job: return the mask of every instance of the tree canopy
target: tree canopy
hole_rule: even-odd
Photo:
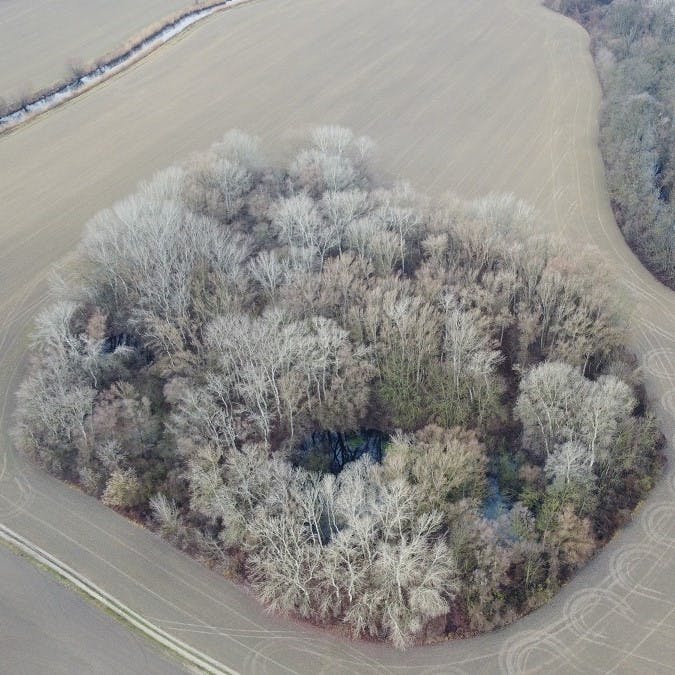
[[[580,21],[591,33],[594,58],[603,89],[603,102],[600,113],[600,144],[607,172],[608,189],[616,218],[628,243],[651,271],[671,288],[675,288],[675,128],[675,6],[671,0],[546,0],[547,5]]]
[[[468,203],[453,198],[434,204],[407,184],[377,185],[371,175],[370,142],[341,127],[319,127],[284,167],[268,165],[255,138],[231,131],[203,157],[162,172],[89,223],[73,264],[62,270],[54,290],[58,300],[37,318],[31,370],[19,391],[15,435],[17,445],[48,470],[155,528],[177,545],[244,581],[272,608],[403,646],[449,634],[465,635],[503,625],[544,602],[606,540],[652,484],[660,464],[660,436],[645,404],[634,362],[625,349],[621,305],[595,250],[570,259],[561,245],[537,235],[537,214],[512,196],[493,195]]]

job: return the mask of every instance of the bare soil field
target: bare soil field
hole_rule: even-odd
[[[635,303],[630,332],[671,449],[675,428],[675,295],[655,281],[631,254],[615,224],[604,185],[603,166],[597,147],[598,86],[585,32],[574,23],[542,8],[536,0],[258,0],[208,19],[127,72],[0,139],[0,471],[0,520],[74,567],[155,623],[240,672],[271,673],[287,672],[548,673],[673,673],[675,661],[675,478],[671,469],[633,521],[550,604],[507,629],[475,639],[397,653],[385,646],[343,641],[305,625],[268,615],[249,595],[84,495],[35,470],[13,453],[8,436],[14,391],[22,373],[31,319],[42,301],[49,266],[69,253],[89,216],[130,192],[139,179],[208,145],[233,126],[257,133],[281,153],[295,133],[315,123],[340,123],[375,138],[382,170],[438,195],[450,189],[465,197],[506,190],[533,203],[541,213],[540,228],[563,235],[573,252],[588,242],[620,273],[616,291]]]
[[[8,100],[18,95],[40,89],[60,79],[67,73],[70,62],[82,63],[95,59],[120,46],[148,26],[179,10],[193,4],[188,0],[118,0],[114,2],[97,0],[0,0],[0,96]]]
[[[0,649],[3,673],[67,675],[74,673],[95,673],[110,675],[126,672],[135,672],[142,663],[144,673],[156,675],[185,673],[178,663],[173,663],[152,648],[142,636],[135,634],[50,576],[4,546],[0,545],[0,576],[3,582],[0,588]]]

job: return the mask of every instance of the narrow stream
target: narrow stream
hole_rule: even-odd
[[[77,78],[12,112],[0,117],[0,133],[24,121],[29,118],[44,112],[72,98],[85,89],[101,81],[122,70],[131,63],[177,35],[198,21],[228,6],[239,4],[246,0],[225,0],[206,8],[189,13],[160,29],[129,49],[121,55],[112,59]]]

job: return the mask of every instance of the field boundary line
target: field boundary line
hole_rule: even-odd
[[[90,91],[96,87],[140,62],[155,51],[203,20],[225,10],[234,8],[252,0],[212,0],[209,4],[192,7],[177,13],[146,35],[133,42],[120,53],[102,57],[103,61],[89,66],[85,71],[61,82],[50,85],[28,96],[27,100],[11,103],[8,110],[0,114],[0,136],[13,131],[34,119]],[[167,37],[163,37],[166,32],[170,32],[173,27],[179,29]],[[181,26],[184,21],[189,22]]]
[[[128,623],[152,640],[172,652],[188,664],[213,675],[239,675],[238,672],[228,667],[161,629],[99,587],[91,581],[63,562],[4,525],[0,523],[0,538],[32,559],[72,584],[85,595],[99,603],[119,618]]]

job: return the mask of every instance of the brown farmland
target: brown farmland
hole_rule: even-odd
[[[113,2],[93,2],[85,0],[62,0],[55,2],[44,0],[0,0],[0,35],[2,42],[0,53],[0,96],[10,98],[48,86],[66,75],[70,64],[83,64],[119,47],[148,26],[161,20],[168,15],[191,5],[190,0],[117,0]]]
[[[0,139],[0,339],[1,443],[0,520],[74,567],[152,621],[240,672],[466,672],[475,673],[569,672],[670,673],[675,662],[675,480],[671,469],[630,525],[547,606],[505,630],[479,638],[397,653],[385,646],[343,641],[310,627],[269,615],[248,595],[93,500],[30,467],[12,452],[8,436],[14,391],[23,371],[30,321],[44,297],[44,284],[50,265],[69,253],[89,216],[129,192],[141,178],[209,144],[233,126],[259,134],[281,150],[289,142],[284,135],[316,123],[340,123],[373,137],[379,149],[378,163],[389,175],[407,178],[420,189],[438,194],[451,190],[468,197],[492,191],[510,191],[534,204],[541,215],[541,228],[564,235],[573,251],[588,242],[620,273],[616,292],[636,301],[630,328],[671,453],[675,424],[675,295],[655,281],[628,250],[614,222],[604,186],[602,162],[596,145],[599,90],[585,32],[575,24],[540,7],[537,0],[260,0],[212,17],[122,75]]]
[[[0,546],[0,571],[3,581],[0,597],[3,607],[3,626],[1,636],[3,673],[41,673],[48,672],[52,675],[67,675],[79,672],[96,672],[102,675],[115,675],[121,672],[133,672],[141,662],[146,675],[179,675],[186,672],[176,663],[166,660],[160,653],[153,650],[144,638],[132,632],[83,598],[4,546]]]

